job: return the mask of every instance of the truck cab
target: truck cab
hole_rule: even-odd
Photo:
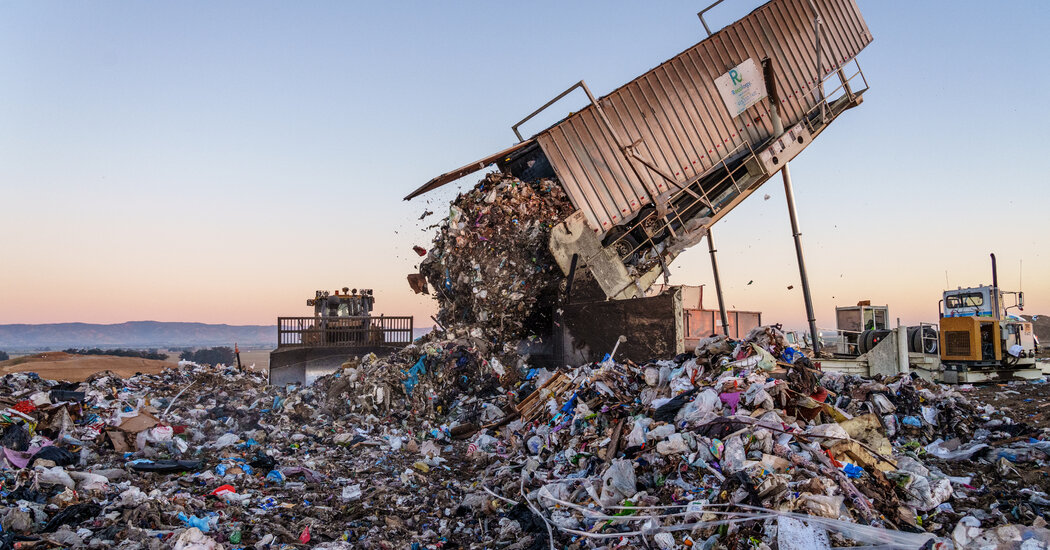
[[[993,286],[980,286],[971,288],[959,288],[955,290],[951,290],[943,292],[943,306],[942,317],[994,317],[993,302]],[[1003,293],[999,292],[999,303]]]
[[[1009,309],[1023,309],[1023,292],[1004,292],[993,284],[945,291],[941,302],[940,325],[942,360],[946,365],[971,368],[1028,368],[1034,365],[1037,346],[1032,324],[1020,317],[1009,313]],[[1013,295],[1013,305],[1008,306],[1005,297]]]

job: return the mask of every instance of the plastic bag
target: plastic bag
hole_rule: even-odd
[[[771,371],[776,368],[776,359],[766,350],[756,344],[752,344],[753,349],[759,354],[760,359],[757,365],[758,370]]]
[[[967,460],[983,449],[989,448],[989,445],[981,443],[963,446],[953,451],[945,448],[943,440],[939,438],[925,447],[927,452],[939,458],[950,461]]]
[[[838,518],[844,502],[844,497],[840,495],[834,496],[822,495],[818,495],[810,493],[804,493],[800,497],[795,509],[801,508],[810,514],[827,518]]]
[[[40,472],[37,478],[39,482],[62,485],[70,489],[75,489],[75,483],[68,473],[61,466],[57,466],[47,469],[38,467],[37,470]]]
[[[626,459],[614,459],[602,476],[602,488],[600,498],[601,503],[606,506],[616,505],[635,494],[637,481],[633,462]]]
[[[723,473],[728,474],[734,473],[743,469],[746,458],[746,454],[742,439],[738,436],[731,438],[725,442],[724,456],[721,462]]]
[[[674,433],[664,441],[660,441],[657,445],[657,452],[663,455],[680,454],[688,452],[690,449],[682,434]]]
[[[214,447],[219,448],[223,448],[234,445],[238,442],[239,438],[236,434],[231,433],[227,433],[219,437],[214,443]]]
[[[809,427],[806,431],[807,434],[818,436],[817,440],[823,447],[827,448],[833,446],[843,440],[847,440],[851,439],[848,432],[841,426],[836,423],[829,423]]]

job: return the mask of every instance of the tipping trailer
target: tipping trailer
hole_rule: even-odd
[[[553,229],[549,247],[563,272],[571,277],[574,268],[588,270],[609,299],[640,298],[661,275],[668,277],[668,265],[683,250],[698,243],[715,223],[784,167],[845,111],[860,104],[868,87],[856,57],[873,39],[854,0],[772,0],[669,60],[603,97],[596,98],[582,79],[512,127],[519,141],[510,147],[435,178],[405,197],[405,201],[493,164],[503,172],[527,182],[550,177],[561,184],[576,210]],[[526,140],[517,128],[578,88],[586,94],[588,105]]]

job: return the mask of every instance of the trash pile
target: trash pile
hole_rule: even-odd
[[[1010,481],[995,474],[1016,463],[1047,464],[1050,433],[1032,429],[954,389],[905,375],[886,380],[869,380],[821,370],[788,344],[777,327],[759,327],[738,343],[720,336],[702,340],[695,353],[641,365],[606,361],[557,372],[525,368],[519,379],[507,376],[498,360],[475,355],[469,361],[480,366],[478,391],[432,397],[413,393],[435,375],[434,388],[448,387],[448,370],[463,360],[443,356],[449,350],[470,354],[461,342],[433,342],[406,351],[421,357],[412,369],[372,358],[319,382],[331,399],[360,415],[395,410],[419,423],[412,433],[423,434],[424,460],[466,452],[467,464],[441,464],[462,473],[485,471],[463,501],[501,532],[491,542],[517,548],[557,546],[590,547],[816,548],[860,544],[884,547],[1009,547],[1011,540],[1028,548],[1050,544],[1040,506],[1049,502],[1047,481],[1016,496],[1008,509],[987,498]]]
[[[0,378],[0,444],[4,446],[0,548],[324,548],[768,548],[791,549],[857,545],[888,548],[1046,548],[1050,540],[1045,518],[1050,505],[1050,423],[1035,423],[1050,385],[1013,384],[997,393],[1023,392],[1032,416],[1014,416],[1008,399],[994,406],[996,392],[937,385],[909,375],[873,380],[824,371],[786,343],[777,327],[758,327],[738,342],[719,336],[702,340],[694,353],[637,364],[611,359],[554,371],[501,361],[484,340],[461,337],[417,342],[391,356],[355,359],[311,386],[270,387],[255,373],[186,363],[162,373],[122,379],[103,372],[78,385],[44,380],[28,372]]]
[[[439,306],[438,321],[447,329],[494,342],[499,345],[532,335],[546,333],[538,327],[547,326],[557,290],[564,278],[548,249],[550,228],[572,212],[572,206],[560,185],[550,179],[525,183],[515,178],[491,172],[471,190],[458,196],[451,204],[448,217],[441,226],[426,257],[420,264],[420,271],[435,293]]]

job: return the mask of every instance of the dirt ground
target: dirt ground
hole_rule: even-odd
[[[970,481],[964,486],[966,490],[959,493],[952,501],[959,512],[952,511],[932,519],[950,525],[961,517],[963,509],[1000,510],[1008,514],[1012,521],[1029,522],[1042,514],[1042,510],[1030,501],[1024,490],[1050,492],[1050,466],[1039,467],[1038,463],[1016,464],[1005,458],[982,460],[943,461],[928,455],[924,457],[928,465],[936,465],[949,475],[969,477]],[[958,389],[981,404],[989,404],[997,409],[991,417],[998,418],[1000,410],[1020,425],[1017,429],[995,435],[988,442],[998,449],[1014,446],[1024,449],[1030,437],[1039,437],[1041,430],[1050,427],[1050,383],[1004,383],[973,386],[962,386]]]
[[[170,362],[127,357],[74,355],[61,352],[46,352],[0,362],[0,376],[16,372],[34,372],[47,379],[75,382],[83,381],[94,373],[109,370],[123,377],[129,377],[139,373],[157,373],[171,366]]]
[[[271,350],[241,350],[241,356],[242,364],[248,367],[254,366],[254,371],[264,373],[268,373],[269,361],[269,357]]]
[[[270,349],[249,350],[245,349],[241,349],[241,360],[243,365],[250,368],[254,365],[253,371],[268,374]],[[173,364],[178,364],[180,352],[171,350],[164,349],[159,351],[168,355],[166,362]]]
[[[982,403],[989,404],[999,409],[1008,411],[1009,416],[1016,421],[1025,423],[1035,428],[1050,428],[1050,384],[1014,383],[974,385],[971,389],[959,388]]]

